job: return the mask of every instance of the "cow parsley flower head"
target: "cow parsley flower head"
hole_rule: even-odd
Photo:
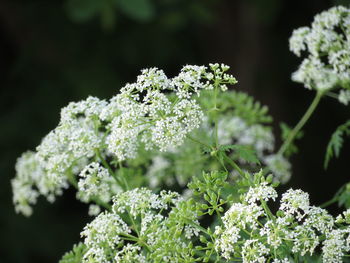
[[[270,199],[275,200],[277,197],[278,196],[276,190],[271,186],[269,186],[267,182],[262,182],[259,186],[255,187],[250,187],[247,193],[245,194],[244,201],[250,204],[257,202],[264,201],[269,201]]]
[[[95,154],[96,148],[103,152],[104,146],[103,134],[99,130],[101,123],[98,117],[103,109],[106,105],[106,101],[101,101],[96,98],[90,97],[83,101],[71,103],[61,111],[61,120],[58,126],[45,137],[37,148],[36,156],[35,157],[38,162],[47,175],[47,177],[51,179],[53,191],[60,193],[62,188],[65,188],[67,184],[67,173],[76,173],[82,170],[88,162]]]
[[[256,124],[249,127],[245,130],[241,136],[238,141],[239,144],[248,145],[253,145],[259,155],[262,156],[264,151],[272,151],[274,148],[274,137],[270,129],[261,125],[257,124]]]
[[[61,195],[63,190],[68,187],[67,179],[62,176],[57,176],[54,174],[48,174],[41,165],[37,158],[36,153],[29,151],[23,154],[17,161],[16,166],[16,177],[11,182],[13,190],[13,202],[14,202],[16,211],[28,216],[32,215],[32,210],[31,205],[35,204],[39,195],[44,195],[48,201],[53,202],[56,195]]]
[[[107,113],[103,113],[103,118],[116,114],[110,125],[111,132],[107,139],[109,150],[117,156],[119,160],[124,160],[128,158],[136,158],[137,152],[141,142],[145,145],[146,149],[158,148],[162,151],[166,151],[170,148],[178,146],[182,144],[186,136],[195,129],[199,127],[203,119],[203,113],[196,101],[190,98],[195,92],[198,96],[201,89],[206,89],[216,81],[217,85],[223,85],[235,83],[232,76],[223,73],[223,70],[216,70],[218,73],[208,73],[206,67],[202,66],[186,66],[181,70],[180,74],[172,79],[168,79],[163,72],[154,68],[142,71],[142,73],[137,79],[136,83],[128,84],[121,90],[121,94],[112,99],[110,103],[117,106],[111,106]],[[166,92],[175,92],[175,97],[169,96]]]
[[[242,251],[242,257],[243,263],[255,262],[262,263],[266,262],[267,257],[269,254],[269,249],[262,243],[257,240],[253,239],[255,240],[248,240],[243,244]]]
[[[135,245],[129,244],[125,244],[127,245],[124,245],[121,251],[117,252],[115,257],[114,259],[116,263],[126,263],[130,262],[139,263],[146,263],[147,261],[144,255],[142,255],[141,248],[141,247]]]
[[[99,163],[93,162],[84,168],[79,175],[80,179],[78,183],[78,190],[77,197],[84,202],[89,202],[91,199],[96,198],[106,203],[108,203],[111,199],[111,195],[115,194],[112,186],[114,182],[114,178],[110,175],[108,170],[100,165]]]
[[[348,104],[350,100],[350,90],[341,90],[339,93],[338,97],[338,101],[343,104],[345,105],[349,105]]]
[[[83,257],[83,262],[114,262],[113,259],[117,262],[147,262],[152,259],[156,262],[174,262],[175,259],[180,257],[185,259],[192,258],[193,253],[190,239],[194,236],[198,236],[199,230],[186,222],[192,222],[199,225],[198,216],[194,213],[193,208],[187,201],[180,201],[180,196],[176,193],[167,191],[163,191],[159,194],[154,194],[150,190],[143,188],[133,190],[118,194],[113,198],[113,204],[112,211],[99,214],[93,221],[86,226],[81,234],[84,239],[84,244],[86,247]],[[143,254],[145,246],[147,247],[147,253]]]
[[[277,180],[283,183],[287,182],[290,179],[291,175],[291,165],[289,161],[281,155],[277,154],[272,154],[264,157],[264,161],[270,170]]]
[[[349,26],[350,16],[350,9],[340,6],[334,7],[315,16],[314,20],[310,27],[304,27],[294,30],[290,42],[290,50],[299,57],[303,53],[307,54],[297,71],[292,74],[292,79],[297,82],[303,83],[306,88],[322,90],[328,90],[337,87],[347,87],[350,81],[350,42],[346,39],[350,32]]]
[[[83,262],[109,262],[109,258],[111,258],[111,250],[115,249],[124,242],[121,238],[121,234],[129,234],[131,230],[118,214],[113,214],[105,212],[97,216],[92,222],[85,226],[83,232],[82,230],[81,235],[84,239],[84,242],[87,247],[87,251],[84,255]]]
[[[350,231],[349,227],[348,227],[344,229],[335,229],[328,233],[326,239],[323,243],[322,252],[322,256],[323,262],[338,263],[344,262],[343,261],[343,257],[345,256],[345,252],[350,250],[350,241],[349,237]]]
[[[244,132],[246,131],[248,125],[246,123],[243,119],[237,116],[231,117],[233,116],[226,116],[223,118],[219,119],[218,126],[218,133],[219,143],[223,145],[227,145],[232,144],[232,140],[234,139],[236,140],[242,137]]]
[[[280,210],[284,211],[286,214],[294,216],[299,220],[300,220],[306,215],[310,208],[309,197],[308,193],[304,192],[301,190],[296,190],[290,189],[282,195]]]
[[[199,95],[201,90],[215,88],[225,90],[226,84],[236,84],[235,78],[225,72],[230,68],[224,65],[212,65],[209,71],[206,66],[187,66],[183,67],[179,75],[171,79],[167,78],[163,71],[153,68],[143,70],[135,83],[128,84],[121,89],[121,93],[114,97],[107,106],[107,110],[103,111],[100,115],[102,119],[111,121],[108,127],[110,133],[107,138],[108,150],[117,156],[118,160],[122,161],[129,158],[135,158],[141,143],[148,150],[156,148],[162,151],[167,151],[172,148],[181,145],[188,134],[199,127],[203,120],[204,115],[196,100],[191,97],[195,94]]]
[[[215,248],[216,250],[221,252],[222,257],[226,259],[230,259],[231,255],[234,254],[235,250],[235,246],[240,237],[241,228],[240,230],[240,228],[233,225],[229,225],[224,229],[218,225],[215,229],[215,235],[220,236],[220,238],[216,239],[215,242]]]
[[[117,194],[113,199],[113,211],[119,213],[129,212],[131,216],[136,218],[138,215],[147,213],[151,209],[157,210],[160,209],[168,209],[171,204],[173,205],[180,201],[180,197],[177,193],[173,192],[162,191],[159,195],[153,193],[152,191],[145,188],[138,188],[125,192]]]
[[[45,176],[43,171],[35,160],[34,152],[26,152],[18,159],[15,167],[17,175],[11,182],[13,190],[13,200],[15,207],[16,212],[20,212],[25,215],[28,216],[32,214],[32,210],[31,205],[35,204],[39,195],[38,190],[34,188],[36,183],[41,177]]]

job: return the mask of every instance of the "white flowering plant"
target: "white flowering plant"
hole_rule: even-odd
[[[62,257],[60,263],[162,262],[345,262],[350,255],[350,209],[335,217],[324,210],[327,205],[335,202],[350,208],[350,183],[341,188],[334,198],[320,207],[312,205],[306,192],[290,189],[279,196],[276,187],[281,183],[287,182],[292,175],[289,157],[299,151],[294,141],[302,136],[302,129],[323,97],[330,96],[347,105],[350,100],[350,9],[339,5],[316,16],[311,26],[295,30],[290,40],[290,49],[298,56],[305,56],[298,70],[292,75],[292,79],[317,92],[315,98],[297,125],[291,129],[285,124],[281,124],[283,144],[277,150],[271,125],[272,119],[267,108],[243,92],[229,90],[237,82],[225,64],[212,64],[205,66],[184,66],[176,77],[168,78],[162,70],[156,68],[144,69],[134,83],[126,84],[119,93],[108,101],[90,97],[83,101],[71,103],[62,110],[59,125],[45,137],[35,151],[28,151],[19,158],[16,165],[16,177],[12,180],[14,209],[28,217],[32,214],[34,205],[42,195],[51,203],[69,187],[75,187],[78,201],[89,204],[88,212],[92,219],[81,232],[82,241]],[[337,128],[328,145],[325,163],[326,168],[331,159],[338,156],[345,136],[350,134],[350,121]]]

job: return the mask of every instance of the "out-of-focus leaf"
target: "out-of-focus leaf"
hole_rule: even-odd
[[[227,151],[234,150],[236,155],[240,158],[250,163],[259,164],[260,164],[260,162],[257,156],[256,152],[252,147],[245,145],[221,145],[219,149],[221,151]]]
[[[101,0],[95,1],[97,0],[68,0],[66,5],[68,16],[75,22],[83,23],[91,19],[97,15],[100,11],[104,3],[105,2]]]
[[[114,0],[117,5],[123,13],[132,18],[138,20],[143,21],[147,21],[154,17],[155,10],[154,12],[154,7],[151,1],[149,0]]]
[[[86,247],[85,244],[81,243],[78,244],[73,246],[73,247],[72,251],[67,252],[62,258],[59,262],[60,263],[78,263],[82,262],[83,256],[86,251]]]
[[[116,11],[110,3],[106,3],[106,5],[104,5],[102,10],[101,11],[101,20],[102,28],[107,31],[112,30],[114,27],[116,19]]]
[[[345,136],[350,136],[350,120],[347,121],[347,122],[339,126],[336,130],[332,135],[327,147],[324,165],[324,168],[327,169],[330,160],[335,157],[338,158],[340,154],[340,151],[343,145]]]

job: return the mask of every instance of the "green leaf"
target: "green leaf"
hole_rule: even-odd
[[[104,1],[88,0],[68,0],[66,6],[67,12],[69,17],[75,22],[77,22],[82,23],[87,21],[98,15],[100,11]]]
[[[294,139],[289,145],[285,152],[285,156],[287,157],[298,152],[298,149],[294,142],[297,140],[295,139],[300,139],[304,136],[304,132],[303,131],[299,131],[295,136]],[[286,141],[290,134],[292,130],[287,124],[282,122],[283,123],[280,123],[281,132],[282,130],[281,136],[284,141]]]
[[[81,263],[84,255],[86,251],[86,247],[83,243],[79,243],[76,245],[74,245],[72,251],[65,253],[64,255],[59,262],[60,263]]]
[[[117,5],[124,14],[136,20],[143,21],[147,21],[153,18],[155,11],[154,12],[154,7],[151,1],[149,0],[115,0],[116,5]]]
[[[324,167],[326,170],[327,168],[330,160],[335,157],[338,158],[340,154],[340,151],[342,147],[344,142],[344,138],[343,138],[345,135],[348,136],[350,135],[350,120],[347,121],[347,122],[339,126],[336,130],[332,135],[327,147],[325,158]]]
[[[256,152],[251,146],[245,145],[223,145],[218,149],[221,151],[228,151],[233,150],[238,157],[250,163],[259,164],[260,164],[260,162],[256,154]]]

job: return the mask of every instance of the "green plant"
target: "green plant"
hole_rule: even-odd
[[[46,136],[34,152],[26,152],[18,160],[16,167],[17,175],[12,181],[15,210],[29,216],[39,196],[43,194],[51,203],[70,186],[77,189],[77,199],[90,205],[89,214],[95,218],[81,231],[83,241],[62,257],[61,263],[76,262],[317,262],[343,262],[349,254],[350,209],[334,218],[323,208],[311,205],[306,191],[290,189],[283,193],[276,210],[271,207],[278,197],[276,187],[290,179],[292,167],[287,158],[298,151],[294,140],[301,138],[303,127],[315,111],[322,98],[327,95],[334,96],[338,90],[340,102],[347,104],[350,79],[350,47],[347,38],[350,34],[350,10],[344,7],[335,7],[316,16],[311,28],[306,27],[295,30],[290,41],[290,48],[297,55],[307,52],[306,57],[291,78],[316,91],[316,96],[304,115],[294,128],[281,124],[283,143],[279,149],[274,149],[274,138],[270,124],[273,120],[266,108],[245,93],[228,90],[228,86],[236,84],[236,79],[229,73],[229,67],[222,64],[210,64],[206,66],[184,66],[176,77],[168,78],[163,71],[156,68],[144,69],[134,83],[126,84],[119,93],[108,101],[90,97],[83,101],[71,103],[61,111],[61,118],[57,127]],[[342,136],[349,133],[348,122],[337,129],[327,148],[326,166],[333,155],[338,156],[343,142]],[[336,201],[348,207],[349,202],[348,183],[325,206]]]

